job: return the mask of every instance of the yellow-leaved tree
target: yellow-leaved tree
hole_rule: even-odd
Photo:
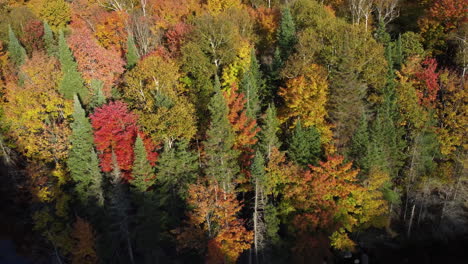
[[[141,61],[130,71],[126,74],[125,79],[127,84],[123,90],[124,97],[139,116],[139,123],[145,133],[151,136],[155,142],[159,142],[164,141],[170,145],[175,139],[185,139],[189,140],[196,134],[195,117],[195,109],[184,94],[178,81],[180,76],[178,66],[172,61],[161,57],[157,55],[150,55]]]
[[[27,157],[40,159],[48,162],[64,160],[67,156],[68,148],[68,137],[70,133],[69,123],[71,119],[72,109],[72,105],[71,101],[63,99],[58,90],[58,84],[61,77],[58,61],[54,58],[49,57],[42,53],[34,53],[31,58],[26,60],[25,64],[21,68],[20,77],[23,83],[21,86],[15,80],[11,81],[6,84],[5,94],[6,102],[4,106],[5,117],[11,128],[9,132],[11,137],[14,138],[21,153]]]
[[[286,81],[286,87],[281,87],[278,93],[285,101],[285,107],[280,110],[280,122],[292,121],[291,127],[294,127],[299,118],[302,125],[306,127],[315,126],[320,133],[322,142],[326,143],[330,142],[332,134],[329,125],[326,121],[327,112],[325,107],[327,103],[328,86],[326,69],[316,64],[312,64],[303,68],[300,75],[291,78]]]

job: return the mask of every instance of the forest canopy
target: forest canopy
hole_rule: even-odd
[[[15,206],[26,205],[25,220],[35,243],[28,245],[38,263],[124,263],[318,263],[338,257],[340,252],[361,250],[359,233],[376,232],[389,239],[411,239],[417,232],[447,238],[468,233],[467,126],[468,0],[63,0],[0,0],[0,155],[9,171],[19,171],[20,179],[13,189]]]

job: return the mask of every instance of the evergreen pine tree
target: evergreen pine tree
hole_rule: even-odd
[[[137,48],[135,44],[133,35],[131,34],[129,34],[127,40],[127,50],[126,55],[127,65],[127,69],[130,69],[134,67],[137,63],[140,57],[139,56]]]
[[[89,194],[96,199],[96,204],[101,208],[104,204],[104,196],[102,186],[102,180],[103,182],[101,170],[99,166],[99,160],[97,154],[93,148],[91,151],[90,155],[90,159],[89,168],[88,172],[92,180],[91,185],[89,188]]]
[[[44,21],[44,34],[43,36],[46,50],[48,55],[51,56],[57,56],[57,50],[58,48],[56,42],[54,38],[53,33],[50,27],[46,21]]]
[[[261,106],[260,101],[260,94],[263,94],[264,87],[264,83],[262,79],[262,75],[260,70],[260,66],[256,58],[255,54],[255,50],[252,49],[251,54],[251,62],[249,70],[245,73],[241,82],[241,90],[245,95],[247,100],[246,105],[246,111],[248,116],[252,118],[257,118],[260,111]]]
[[[102,105],[106,103],[106,99],[102,89],[103,89],[103,82],[99,80],[94,79],[90,81],[90,85],[92,93],[88,106],[91,110]]]
[[[263,118],[263,122],[262,129],[259,133],[260,140],[259,146],[264,155],[269,158],[273,147],[280,148],[281,143],[277,135],[279,129],[280,124],[277,116],[277,112],[274,104],[270,104],[267,109],[265,114]]]
[[[309,164],[315,164],[318,160],[321,150],[320,135],[316,128],[312,126],[307,128],[302,127],[300,119],[297,123],[291,139],[288,151],[289,157],[297,164],[302,166],[306,166]]]
[[[171,148],[167,144],[158,160],[158,173],[157,171],[158,181],[162,186],[165,193],[170,193],[173,199],[178,198],[174,196],[177,195],[181,198],[184,199],[186,195],[188,184],[194,183],[197,177],[197,171],[198,167],[197,160],[198,159],[197,155],[188,149],[188,140],[177,141]]]
[[[92,163],[92,158],[91,154],[94,150],[93,145],[93,134],[91,125],[83,109],[77,96],[75,94],[74,101],[74,111],[73,116],[74,120],[71,125],[72,133],[70,137],[71,147],[67,163],[70,172],[71,178],[75,181],[76,185],[75,189],[79,199],[85,204],[88,202],[91,195],[89,189],[95,180],[93,177],[99,177],[97,174],[91,175],[90,173],[96,169],[91,166],[97,166]]]
[[[144,146],[143,141],[139,135],[137,137],[134,148],[134,161],[132,169],[132,178],[130,182],[133,187],[134,187],[137,192],[143,193],[147,191],[154,183],[155,178],[153,169],[150,163],[147,158],[147,154]]]
[[[112,162],[113,170],[109,175],[110,179],[110,183],[108,195],[108,201],[106,205],[107,209],[107,220],[105,243],[102,244],[106,247],[102,250],[107,253],[105,257],[107,262],[112,263],[134,263],[134,252],[130,232],[130,217],[129,212],[130,208],[130,201],[128,197],[128,191],[123,181],[120,168],[119,167],[115,153],[112,151]],[[117,255],[116,252],[122,252]]]
[[[74,60],[73,55],[66,42],[63,32],[59,32],[59,58],[62,69],[63,77],[59,85],[59,90],[63,95],[66,99],[72,99],[75,94],[78,94],[79,98],[83,101],[88,100],[88,91],[84,85],[84,81],[81,75],[77,69],[77,65]]]
[[[279,27],[277,32],[278,45],[280,49],[281,53],[281,57],[285,62],[289,56],[292,52],[297,41],[295,25],[289,8],[287,7],[281,11],[281,19]]]
[[[205,143],[206,157],[206,167],[205,172],[209,179],[217,181],[226,192],[231,192],[233,189],[233,181],[239,172],[239,166],[237,160],[239,152],[233,148],[235,141],[235,136],[228,118],[229,109],[220,89],[220,85],[218,77],[216,75],[214,89],[215,93],[211,99],[208,107],[211,114],[211,120],[209,128],[207,132],[207,139]]]
[[[11,26],[8,27],[9,37],[9,43],[8,48],[9,56],[11,60],[15,65],[19,67],[20,66],[24,63],[27,56],[26,57],[26,52],[16,37],[15,34],[11,28]]]
[[[367,171],[368,167],[367,160],[369,152],[370,143],[370,139],[368,122],[367,118],[365,114],[363,114],[358,128],[352,138],[350,147],[349,147],[347,155],[350,160],[353,160],[353,164],[355,165],[363,171]]]

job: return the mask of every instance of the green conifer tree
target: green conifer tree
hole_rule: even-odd
[[[103,89],[103,81],[94,79],[90,81],[90,86],[92,93],[88,106],[91,110],[102,105],[106,103],[106,99],[102,89]]]
[[[225,192],[232,192],[234,188],[233,181],[239,173],[239,166],[237,160],[239,152],[233,148],[235,141],[235,136],[228,118],[229,109],[220,89],[220,85],[218,77],[216,75],[214,89],[215,93],[211,99],[208,107],[211,114],[211,119],[209,128],[207,132],[207,139],[205,143],[206,157],[206,167],[205,172],[209,179],[217,181]]]
[[[310,164],[316,164],[321,152],[321,148],[320,135],[316,128],[312,126],[307,128],[303,128],[299,119],[296,126],[291,139],[289,147],[288,152],[289,157],[297,164],[302,166],[306,166]]]
[[[46,50],[48,55],[51,56],[59,56],[57,55],[58,51],[58,48],[56,42],[54,38],[53,33],[49,25],[45,20],[44,23],[44,34],[43,36]]]
[[[279,27],[277,33],[278,45],[280,49],[281,53],[281,57],[283,61],[287,60],[287,59],[294,49],[294,45],[297,43],[296,30],[293,18],[290,9],[287,7],[281,11],[281,18]]]
[[[158,160],[157,173],[158,177],[158,181],[162,186],[165,193],[168,193],[175,199],[174,195],[178,195],[180,198],[185,199],[188,186],[188,184],[194,183],[197,177],[198,164],[197,163],[198,156],[188,149],[188,140],[177,141],[171,148],[167,144]]]
[[[59,85],[59,90],[63,95],[66,99],[72,99],[75,94],[78,94],[79,98],[83,101],[88,101],[88,91],[84,85],[84,81],[81,75],[77,69],[77,65],[74,60],[73,55],[66,41],[62,31],[59,34],[59,58],[62,69],[63,77]]]
[[[367,171],[368,167],[367,160],[369,152],[370,143],[370,139],[368,122],[366,114],[363,114],[358,128],[357,129],[351,140],[351,143],[347,153],[348,159],[353,160],[353,164],[359,168],[363,171]]]
[[[277,112],[274,104],[270,104],[267,109],[265,114],[263,118],[263,122],[262,129],[259,133],[259,145],[260,149],[264,155],[268,158],[270,157],[271,151],[273,147],[280,149],[281,143],[277,135],[280,128],[280,124],[277,116]]]
[[[71,147],[67,163],[71,177],[76,183],[75,189],[79,199],[85,204],[88,202],[91,195],[89,189],[95,179],[92,178],[99,175],[91,175],[90,172],[96,170],[90,166],[97,166],[92,163],[92,158],[91,154],[94,150],[93,145],[93,134],[91,125],[77,96],[75,94],[74,101],[74,111],[73,116],[74,120],[71,125],[72,133],[70,137]]]
[[[257,118],[260,111],[261,106],[260,99],[260,94],[264,94],[264,83],[260,69],[260,66],[255,55],[255,51],[256,50],[252,49],[251,54],[251,63],[248,71],[245,73],[241,82],[241,90],[245,95],[247,100],[246,105],[246,109],[248,117]]]
[[[132,169],[132,178],[130,182],[137,192],[144,193],[154,184],[155,178],[154,172],[152,167],[150,163],[147,158],[147,154],[144,145],[143,141],[139,135],[137,137],[134,148],[134,161]]]
[[[20,66],[25,62],[27,55],[26,57],[26,52],[24,48],[17,39],[15,34],[11,28],[11,26],[8,27],[9,39],[9,43],[8,48],[9,56],[11,60],[15,65],[19,67]]]
[[[131,34],[129,34],[127,40],[127,51],[126,55],[127,65],[127,69],[130,69],[134,67],[137,63],[140,57],[139,56],[137,48],[135,44],[133,35]]]

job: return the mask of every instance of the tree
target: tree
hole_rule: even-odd
[[[57,56],[58,49],[57,44],[54,38],[54,35],[48,23],[46,22],[43,23],[44,27],[44,36],[43,34],[45,48],[49,56]]]
[[[44,28],[42,22],[38,20],[30,20],[25,26],[23,31],[24,31],[21,41],[24,45],[25,49],[27,52],[27,54],[32,54],[33,50],[43,50],[44,46],[43,38],[44,32]]]
[[[94,79],[100,80],[104,82],[104,87],[103,91],[107,98],[111,93],[111,87],[116,84],[117,80],[124,70],[124,62],[117,51],[107,50],[100,46],[93,37],[89,29],[85,28],[75,28],[67,41],[72,51],[78,65],[78,69],[82,74],[84,79],[88,82]]]
[[[66,1],[62,0],[42,0],[39,14],[41,18],[47,22],[51,26],[54,31],[58,31],[59,30],[64,29],[71,19],[71,10],[69,5]]]
[[[267,230],[265,226],[265,214],[269,213],[264,211],[268,202],[266,196],[264,192],[264,188],[266,179],[265,161],[262,154],[257,150],[251,168],[252,182],[254,186],[254,207],[252,219],[253,219],[253,228],[254,240],[253,240],[256,263],[258,263],[259,251],[263,249],[267,240],[266,233]]]
[[[126,104],[117,100],[116,102],[111,102],[99,108],[96,108],[94,112],[90,117],[92,126],[94,130],[94,141],[99,152],[100,164],[103,172],[112,172],[112,153],[115,153],[116,158],[119,168],[124,171],[128,172],[131,170],[133,163],[133,146],[137,133],[137,116],[129,111]]]
[[[254,118],[258,116],[261,109],[261,101],[260,97],[264,92],[264,86],[265,84],[262,78],[262,74],[260,70],[260,66],[256,58],[255,51],[253,48],[251,51],[250,66],[247,72],[244,73],[242,81],[240,83],[240,91],[245,94],[246,100],[246,112],[249,117]]]
[[[84,85],[84,81],[82,78],[80,73],[78,72],[77,65],[71,52],[67,44],[64,36],[62,31],[60,31],[59,36],[59,40],[58,55],[60,62],[63,75],[62,79],[59,85],[59,89],[63,96],[68,99],[72,99],[77,94],[82,101],[87,102],[88,98],[88,91]]]
[[[82,263],[85,264],[91,264],[98,263],[98,258],[95,249],[95,245],[94,232],[91,225],[85,220],[79,217],[77,217],[76,221],[73,226],[72,237],[76,240],[76,245],[72,253],[72,264],[78,264]]]
[[[354,247],[354,243],[348,237],[347,232],[352,232],[355,228],[372,220],[386,211],[386,206],[381,194],[374,196],[372,192],[381,186],[371,188],[369,192],[363,187],[356,183],[358,171],[351,168],[353,163],[343,163],[344,158],[340,156],[328,157],[326,162],[320,162],[320,167],[310,166],[310,171],[306,171],[303,175],[292,175],[291,183],[286,187],[285,194],[285,202],[294,208],[297,213],[293,213],[292,222],[295,232],[313,234],[319,234],[320,230],[327,232],[330,236],[332,246],[338,249],[348,249]],[[363,206],[368,208],[373,210],[363,210]],[[298,244],[297,249],[304,248]],[[299,243],[304,242],[299,239]]]
[[[14,78],[6,83],[5,92],[6,103],[2,106],[5,112],[5,117],[10,126],[10,130],[9,135],[15,140],[19,151],[27,157],[42,160],[48,162],[58,162],[66,158],[68,153],[68,136],[70,133],[69,124],[72,112],[72,105],[70,101],[63,99],[57,88],[60,77],[60,73],[57,60],[39,52],[35,52],[30,59],[27,59],[20,69],[20,73],[23,77],[24,82],[22,86],[17,85],[18,80]]]
[[[468,94],[467,90],[468,82],[464,81],[453,72],[447,70],[442,72],[440,76],[441,84],[440,94],[441,98],[438,102],[437,114],[440,124],[437,132],[441,148],[441,153],[444,155],[451,155],[455,154],[457,149],[467,148],[463,145],[463,138],[466,138],[466,129],[463,128],[468,124],[468,120],[465,113],[467,112],[467,106],[465,102],[468,100]]]
[[[92,109],[99,107],[106,103],[106,98],[104,94],[103,93],[103,85],[104,85],[102,81],[93,79],[92,81],[91,79],[90,87],[91,93],[88,105],[89,108]]]
[[[158,160],[157,173],[158,177],[157,182],[162,185],[164,190],[175,200],[177,195],[182,199],[186,198],[187,194],[188,184],[194,184],[197,177],[198,166],[197,162],[198,158],[194,152],[188,149],[188,141],[182,140],[177,142],[174,146],[170,147],[166,145]]]
[[[303,128],[300,119],[297,123],[290,142],[288,150],[288,155],[293,161],[299,165],[304,166],[311,164],[316,164],[319,158],[321,151],[321,143],[320,136],[316,128],[312,126],[307,128]]]
[[[153,169],[147,157],[146,150],[144,146],[143,141],[140,136],[137,136],[134,148],[134,161],[132,169],[132,178],[130,182],[136,190],[140,193],[144,193],[153,185],[155,181],[155,177]]]
[[[242,206],[233,193],[227,193],[213,181],[210,185],[205,182],[201,182],[196,184],[191,185],[189,189],[188,204],[194,208],[187,213],[187,220],[184,226],[177,231],[177,238],[180,248],[192,248],[196,249],[202,253],[206,253],[206,263],[234,263],[244,250],[249,249],[253,238],[253,234],[245,228],[242,220],[237,217]]]
[[[110,190],[108,196],[108,202],[106,206],[107,217],[106,221],[108,225],[106,229],[107,240],[106,246],[106,250],[110,250],[110,256],[109,261],[116,262],[114,261],[122,260],[122,254],[116,254],[116,252],[126,248],[127,253],[125,257],[124,257],[126,261],[133,264],[134,260],[133,248],[130,231],[130,216],[129,218],[130,203],[127,192],[126,186],[123,182],[123,177],[121,174],[121,169],[118,163],[116,154],[112,151],[111,154],[111,165],[110,165],[112,173],[109,174],[110,182]]]
[[[281,144],[277,134],[280,129],[280,124],[277,118],[276,109],[273,103],[269,105],[263,118],[262,130],[259,131],[260,148],[265,156],[269,159],[273,148],[279,149]]]
[[[144,132],[151,136],[155,142],[159,142],[164,141],[170,144],[178,139],[185,139],[189,140],[196,134],[195,119],[195,110],[193,106],[182,93],[182,89],[178,82],[179,77],[177,64],[171,59],[165,59],[157,55],[150,55],[140,61],[137,65],[125,75],[126,86],[123,92],[124,98],[128,100],[130,105],[141,117],[139,122]]]
[[[281,53],[281,59],[286,60],[292,52],[297,41],[296,34],[296,29],[295,25],[290,9],[287,7],[281,10],[281,17],[279,26],[277,32],[277,37],[278,45],[280,49]]]
[[[70,138],[71,148],[68,155],[67,163],[71,178],[75,181],[76,185],[75,189],[80,200],[86,205],[94,194],[98,200],[102,200],[102,195],[100,174],[94,172],[98,168],[98,164],[93,164],[94,153],[93,134],[92,128],[83,108],[82,108],[78,98],[75,94],[74,101],[74,110],[73,117],[74,121],[71,125],[72,131]]]
[[[128,19],[128,15],[124,12],[117,12],[104,12],[100,18],[100,22],[95,25],[94,35],[101,46],[108,50],[113,50],[119,53],[123,54],[126,49],[126,43],[128,40],[128,36],[126,26]]]
[[[131,69],[136,65],[139,60],[139,56],[137,48],[135,44],[133,36],[129,34],[127,37],[127,46],[126,53],[127,69]]]
[[[9,39],[9,43],[8,48],[9,56],[14,64],[19,67],[20,66],[25,62],[26,56],[26,52],[24,48],[21,45],[15,35],[15,34],[11,28],[11,26],[10,25],[8,29]]]
[[[331,133],[330,128],[325,119],[327,115],[327,112],[325,108],[328,100],[327,96],[328,90],[328,85],[325,70],[318,65],[312,64],[304,69],[302,74],[286,81],[286,87],[282,87],[278,93],[285,100],[285,108],[282,109],[281,118],[284,123],[287,119],[292,119],[294,125],[300,119],[304,127],[315,126],[320,133],[324,143],[328,143],[330,141]]]
[[[236,141],[236,136],[233,128],[228,118],[229,108],[220,90],[219,80],[216,77],[215,84],[215,93],[210,102],[209,109],[211,113],[211,120],[209,128],[207,132],[207,139],[204,145],[206,152],[206,167],[205,171],[210,181],[215,181],[219,183],[225,192],[232,192],[233,188],[233,182],[239,171],[239,167],[237,163],[237,159],[239,155],[239,151],[234,148]]]
[[[354,164],[359,168],[365,172],[369,168],[367,159],[369,156],[370,139],[368,123],[367,116],[364,114],[361,119],[358,127],[356,131],[351,140],[351,143],[347,153],[349,158],[352,159]]]

